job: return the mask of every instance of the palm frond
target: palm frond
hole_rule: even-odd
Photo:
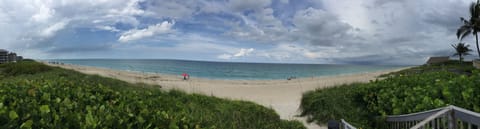
[[[458,39],[462,40],[463,38],[467,36],[471,33],[472,33],[472,27],[469,25],[464,25],[462,26],[458,29],[456,34]]]
[[[474,4],[475,4],[474,11],[473,9],[474,13],[473,17],[480,17],[479,13],[480,14],[479,10],[480,12],[480,4],[478,1],[475,3],[471,3]]]
[[[472,2],[469,7],[469,12],[471,17],[475,17],[476,15],[476,8],[477,4],[474,2]]]
[[[463,23],[465,25],[469,25],[471,23],[465,19],[466,18],[460,17],[460,19]]]

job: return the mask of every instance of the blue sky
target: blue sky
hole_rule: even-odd
[[[450,44],[459,42],[455,36],[456,29],[461,24],[459,17],[467,16],[467,7],[473,1],[467,0],[398,0],[237,0],[14,0],[0,0],[0,48],[8,49],[26,57],[38,59],[96,58],[157,59],[175,59],[247,62],[306,63],[376,64],[422,64],[430,56],[446,56],[454,54]],[[471,37],[464,40],[474,48],[474,43]]]

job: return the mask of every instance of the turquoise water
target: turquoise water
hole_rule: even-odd
[[[297,78],[319,76],[326,76],[357,73],[368,72],[400,68],[406,66],[365,65],[343,65],[321,64],[283,64],[261,63],[242,63],[220,62],[193,61],[179,60],[142,59],[141,59],[64,59],[60,60],[49,60],[52,61],[56,61],[71,64],[97,67],[121,70],[137,71],[142,72],[168,74],[179,75],[186,71],[192,78],[196,77],[214,79],[224,79],[235,80],[239,79],[246,80],[259,80],[282,79],[286,79],[293,76]]]

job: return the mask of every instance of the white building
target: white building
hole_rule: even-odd
[[[17,57],[16,53],[11,52],[11,53],[8,54],[8,62],[17,62]]]
[[[4,49],[0,49],[0,64],[3,63],[13,62],[17,62],[23,60],[23,57],[21,56],[17,56],[17,54],[12,52],[9,53],[8,51]]]
[[[7,63],[8,61],[8,51],[3,49],[0,49],[0,63]]]

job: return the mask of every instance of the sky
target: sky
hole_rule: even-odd
[[[306,63],[337,64],[422,64],[431,56],[453,56],[454,50],[450,45],[460,42],[455,35],[457,28],[461,26],[460,17],[468,17],[468,6],[474,0],[0,0],[0,47],[14,52],[27,58],[42,59],[79,59],[102,58],[127,59],[177,59],[234,62]],[[469,36],[463,41],[475,48],[473,37]],[[475,50],[471,56],[477,56]]]

